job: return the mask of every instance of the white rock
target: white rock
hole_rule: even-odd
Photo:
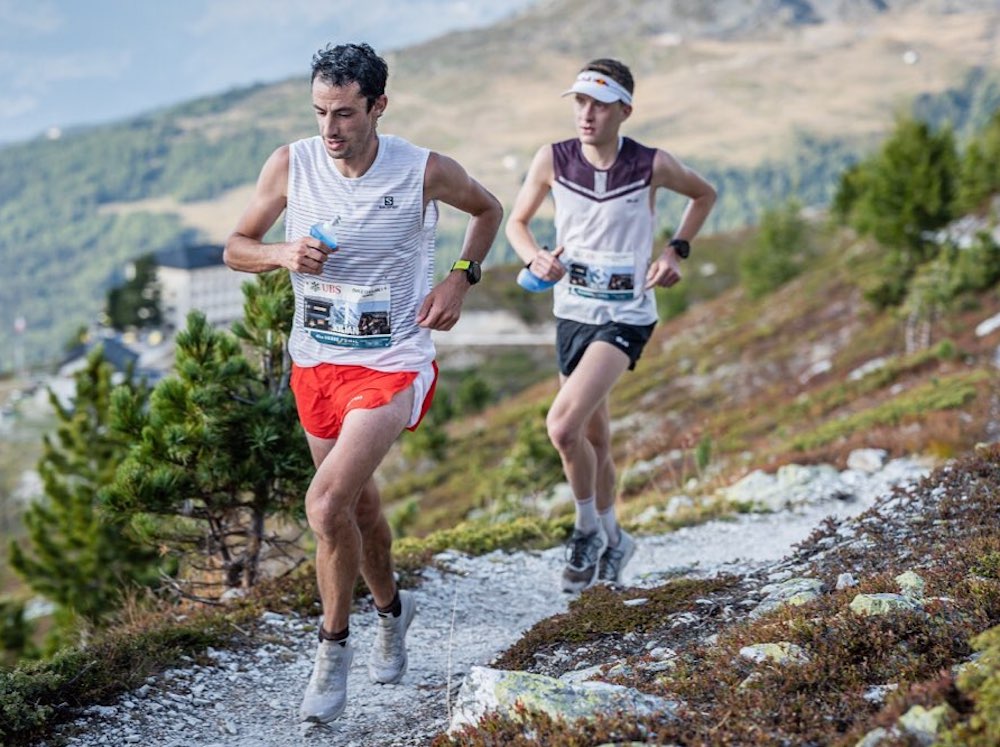
[[[853,450],[849,455],[847,461],[847,468],[860,471],[869,475],[883,468],[888,458],[888,453],[885,449],[870,448]]]

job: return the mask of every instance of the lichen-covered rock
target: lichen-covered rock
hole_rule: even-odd
[[[766,596],[751,613],[751,618],[756,618],[768,612],[788,604],[795,605],[802,605],[816,598],[820,595],[823,585],[821,580],[801,577],[795,577],[776,584],[771,584],[762,588]]]
[[[472,667],[463,684],[457,697],[452,715],[450,731],[454,732],[468,724],[475,724],[490,711],[511,716],[515,715],[515,706],[519,702],[529,709],[543,712],[555,718],[560,718],[570,721],[623,710],[640,717],[652,714],[669,717],[674,715],[678,707],[676,702],[643,693],[633,689],[602,682],[569,683],[551,677],[518,671],[505,671],[482,667]]]
[[[884,615],[899,611],[920,612],[923,608],[919,601],[911,597],[899,594],[881,593],[877,594],[857,594],[850,604],[850,609],[858,615],[873,616]]]
[[[769,661],[784,665],[803,664],[809,661],[808,657],[803,649],[798,645],[785,641],[768,643],[753,644],[741,648],[739,653],[741,657],[757,663],[761,663]]]
[[[861,740],[856,743],[855,747],[878,747],[883,741],[891,736],[889,731],[882,727],[878,727],[868,732]]]
[[[950,717],[954,712],[946,703],[929,709],[919,705],[914,705],[898,719],[898,725],[910,736],[917,740],[920,744],[929,746],[934,743],[937,735],[946,725]]]
[[[926,582],[919,575],[912,571],[907,571],[897,576],[894,579],[899,586],[902,593],[907,596],[917,599],[923,599]]]

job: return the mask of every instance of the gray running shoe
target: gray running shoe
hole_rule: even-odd
[[[598,577],[599,582],[613,584],[620,584],[622,572],[635,552],[636,545],[634,539],[623,529],[619,529],[620,538],[618,544],[614,547],[607,547],[600,559]]]
[[[313,671],[300,708],[300,717],[302,721],[322,723],[328,723],[339,717],[346,708],[347,679],[353,656],[353,649],[349,641],[342,645],[338,642],[323,640],[318,647]]]
[[[567,544],[567,563],[562,576],[562,588],[564,592],[572,593],[580,591],[591,585],[596,579],[599,560],[604,552],[607,545],[607,537],[602,527],[588,535],[575,529]]]
[[[416,602],[411,592],[399,590],[401,613],[399,617],[384,617],[379,614],[377,635],[369,661],[368,669],[371,682],[385,684],[394,684],[399,682],[407,671],[408,661],[405,639],[406,634],[416,611]]]

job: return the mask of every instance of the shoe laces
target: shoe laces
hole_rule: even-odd
[[[397,617],[379,617],[380,628],[377,640],[380,653],[383,659],[397,658],[402,654],[404,638],[400,631],[403,621],[403,614]]]
[[[601,544],[598,531],[586,534],[575,531],[567,544],[567,560],[572,567],[581,568],[591,566],[598,561],[597,553]]]
[[[331,645],[322,647],[316,660],[315,675],[318,682],[324,686],[329,686],[331,678],[338,676],[343,665],[344,658],[347,654],[346,647],[336,643],[332,643]]]

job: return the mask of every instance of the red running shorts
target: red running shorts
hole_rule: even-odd
[[[415,430],[431,406],[438,377],[438,368],[435,361],[427,372],[384,372],[353,365],[320,364],[312,367],[303,367],[293,364],[290,382],[301,424],[307,433],[322,439],[336,439],[340,434],[346,414],[354,409],[374,409],[385,405],[398,393],[413,385],[415,397],[414,407],[407,430]]]

